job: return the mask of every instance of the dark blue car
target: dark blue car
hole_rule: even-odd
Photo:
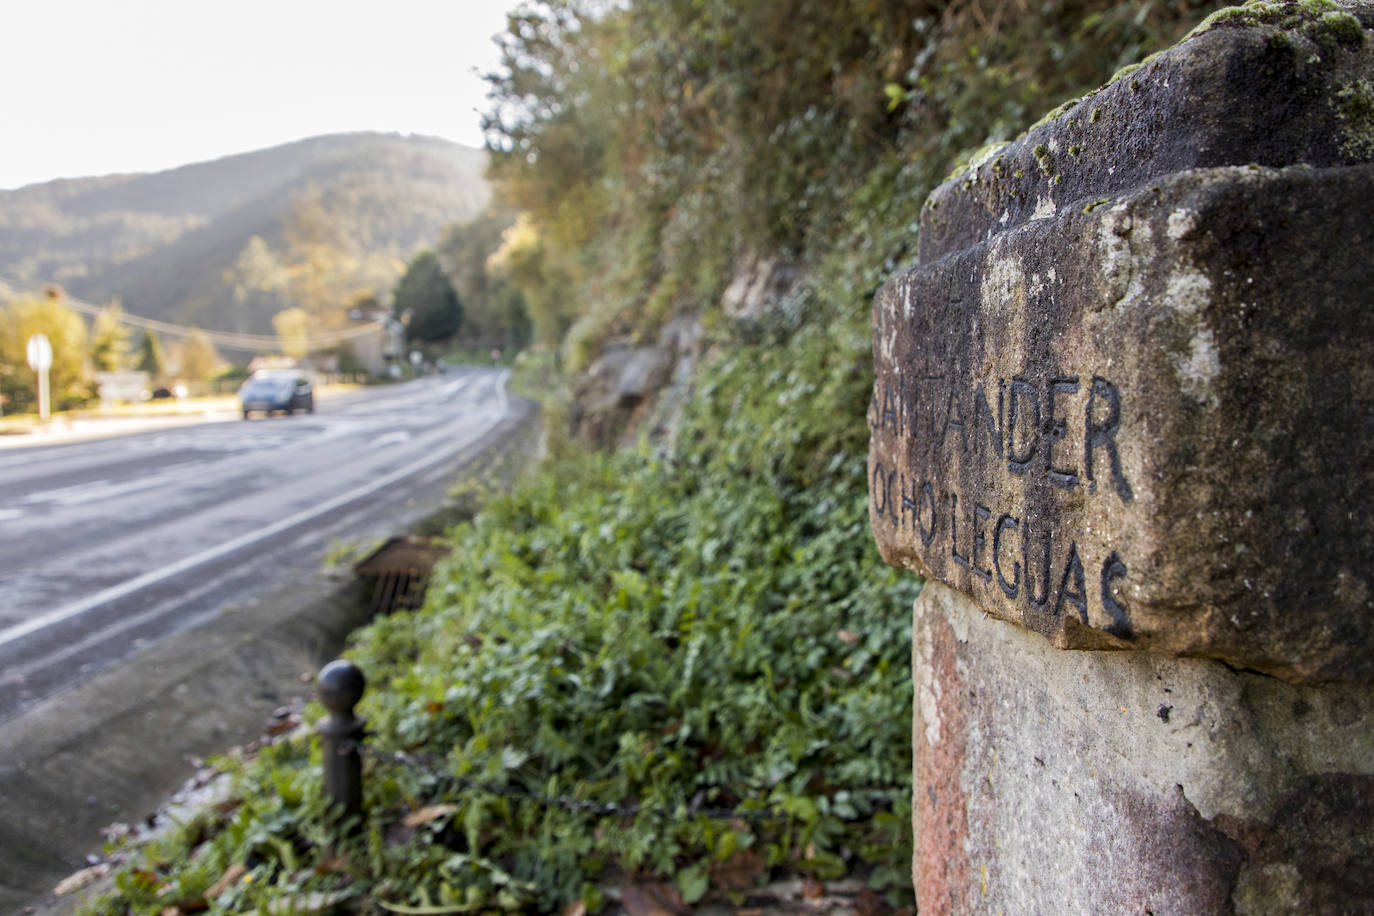
[[[301,409],[310,414],[314,412],[313,389],[310,380],[301,371],[285,369],[268,369],[256,371],[241,387],[239,393],[244,419],[248,419],[251,412],[260,411],[268,416],[274,411],[281,411],[289,415]]]

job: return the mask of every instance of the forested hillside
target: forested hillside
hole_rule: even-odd
[[[0,275],[23,284],[58,283],[77,296],[100,303],[117,296],[135,314],[218,330],[272,333],[271,316],[294,304],[319,311],[344,307],[358,290],[390,289],[416,247],[433,243],[444,225],[476,215],[488,201],[482,152],[434,138],[377,134],[346,134],[320,137],[153,174],[60,180],[0,193]]]

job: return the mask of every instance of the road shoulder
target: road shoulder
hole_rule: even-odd
[[[168,638],[74,688],[45,701],[0,726],[0,744],[7,748],[0,769],[0,849],[0,911],[16,911],[51,891],[62,877],[84,865],[78,850],[96,851],[101,828],[115,821],[139,820],[152,813],[167,794],[196,772],[192,759],[217,754],[261,731],[274,709],[308,693],[315,671],[338,651],[350,631],[366,621],[355,578],[322,572],[263,595],[250,604],[225,610],[208,624]]]

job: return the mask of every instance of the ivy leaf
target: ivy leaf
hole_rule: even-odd
[[[676,883],[685,903],[690,904],[695,904],[703,897],[709,888],[710,883],[707,868],[703,863],[698,862],[679,871],[676,877]]]

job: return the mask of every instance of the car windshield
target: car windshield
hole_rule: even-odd
[[[251,378],[245,387],[245,391],[278,391],[291,388],[295,382],[295,377],[288,375],[262,375]]]

